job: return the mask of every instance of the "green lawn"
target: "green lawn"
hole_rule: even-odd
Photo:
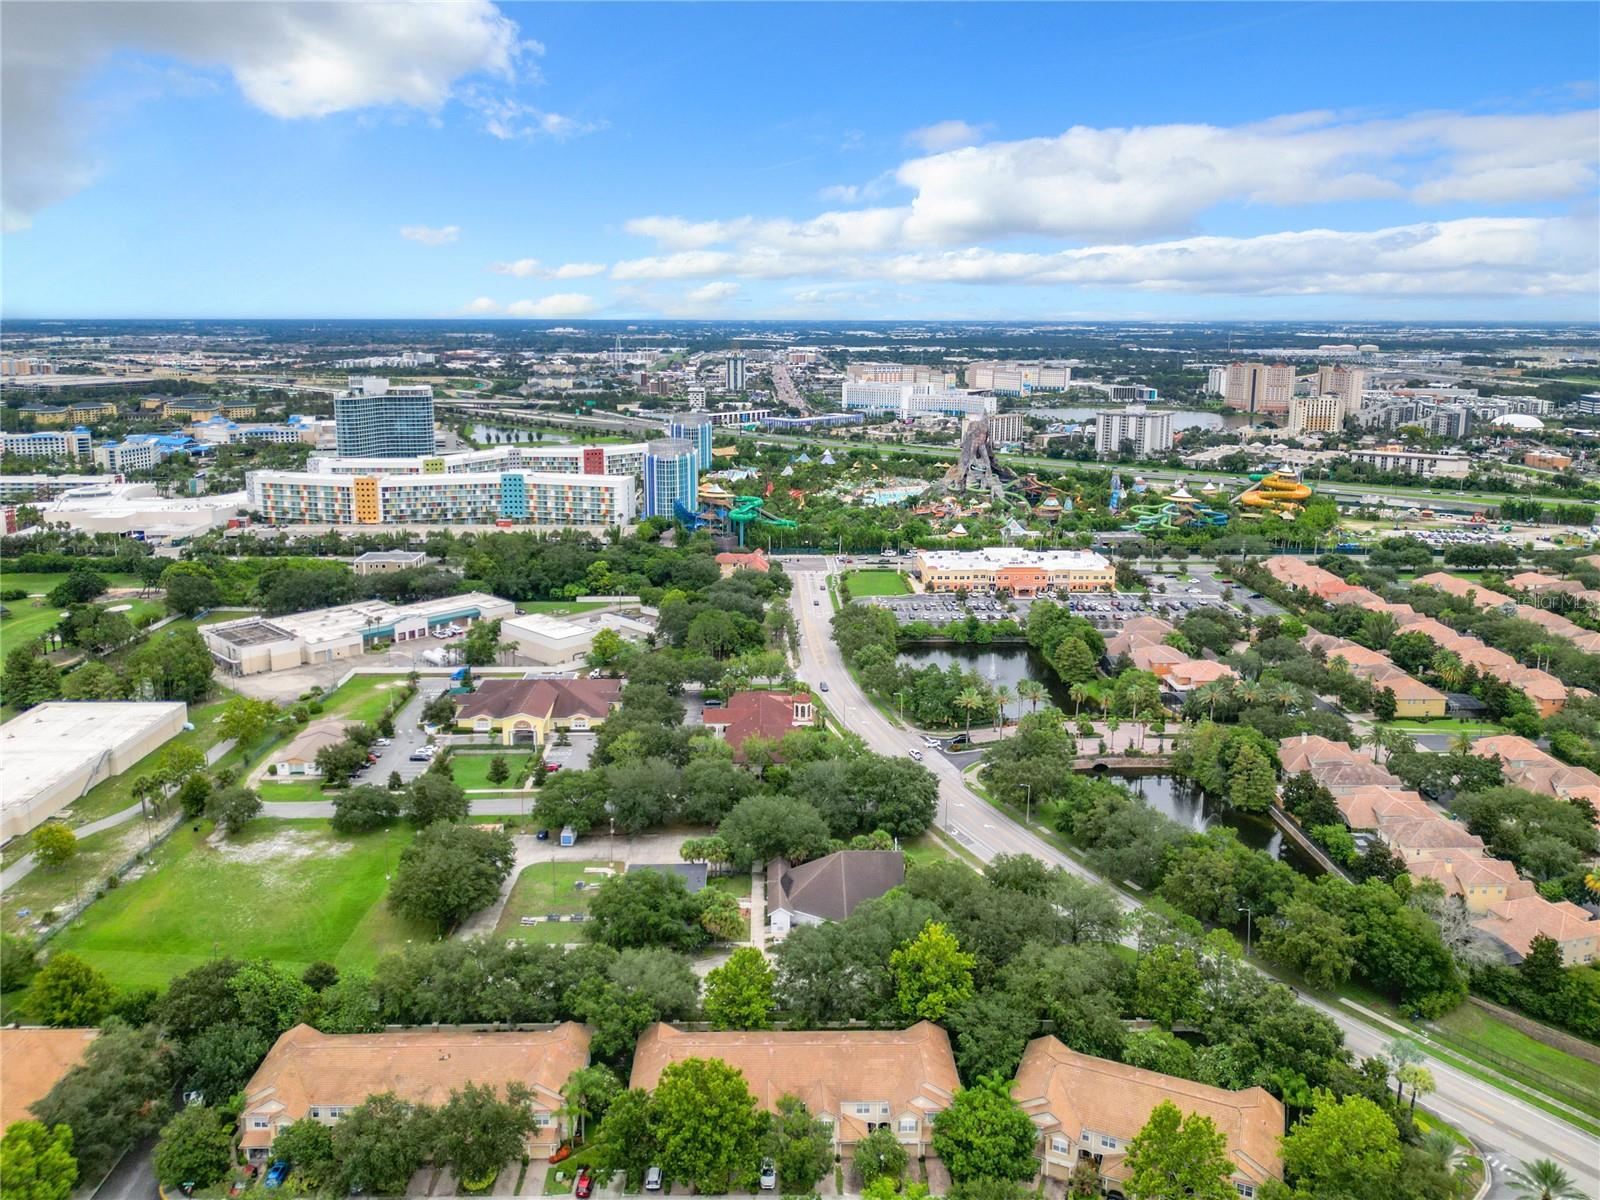
[[[332,799],[339,791],[325,793],[320,782],[314,779],[291,779],[277,783],[269,776],[261,781],[257,790],[263,802],[314,802]]]
[[[357,675],[335,691],[323,697],[324,711],[322,717],[343,717],[354,721],[375,722],[381,718],[394,694],[405,687],[405,675]]]
[[[0,619],[0,659],[12,646],[38,638],[56,625],[64,608],[30,600],[8,602],[5,606],[10,615]],[[126,599],[109,599],[102,597],[97,603],[111,607],[129,606],[123,613],[131,621],[148,614],[162,615],[166,610],[161,602],[134,598]]]
[[[1455,1047],[1510,1076],[1600,1118],[1600,1065],[1570,1055],[1529,1037],[1473,1004],[1463,1004],[1432,1023],[1446,1045]]]
[[[568,922],[565,918],[573,914],[588,911],[590,890],[574,887],[580,880],[593,888],[607,878],[601,871],[607,864],[600,860],[581,862],[556,862],[536,863],[525,868],[517,878],[495,931],[496,936],[541,943],[569,943],[583,940],[581,924]],[[559,922],[543,920],[550,913],[560,914],[563,919]],[[524,926],[521,919],[526,916],[534,918],[538,923]],[[612,868],[622,870],[622,863],[613,863]]]
[[[909,594],[912,590],[904,575],[897,570],[877,569],[864,569],[847,572],[843,579],[848,595],[852,598],[879,596],[895,596]]]
[[[334,836],[327,821],[257,820],[238,838],[213,847],[203,833],[184,826],[155,852],[152,870],[108,893],[56,940],[53,949],[78,954],[126,988],[157,986],[215,956],[264,957],[297,974],[313,961],[324,960],[341,967],[368,966],[378,955],[431,934],[398,921],[385,908],[386,872],[392,872],[413,831],[404,826],[360,836]]]
[[[604,602],[543,601],[541,602],[519,602],[517,606],[526,613],[541,613],[559,616],[576,614],[608,607]]]
[[[1427,733],[1450,734],[1458,733],[1481,734],[1496,734],[1505,732],[1502,727],[1492,722],[1482,722],[1453,719],[1425,720],[1398,720],[1380,723],[1382,728],[1396,730],[1408,733]]]
[[[488,780],[488,772],[496,754],[473,753],[467,754],[456,752],[450,758],[452,778],[456,784],[465,789],[520,789],[531,770],[532,756],[528,754],[512,754],[504,756],[510,773],[505,782],[497,784]]]
[[[68,573],[27,573],[10,571],[0,564],[0,590],[25,589],[31,594],[45,594],[68,577]],[[136,575],[111,573],[104,575],[110,588],[139,588],[143,586],[142,581]]]

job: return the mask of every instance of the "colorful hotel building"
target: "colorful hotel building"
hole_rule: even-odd
[[[271,524],[483,524],[510,523],[555,526],[625,526],[635,521],[637,480],[631,475],[594,475],[522,470],[446,474],[373,475],[278,471],[253,471],[246,476],[250,507]]]

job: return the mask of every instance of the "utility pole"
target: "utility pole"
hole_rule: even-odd
[[[1247,906],[1240,906],[1237,910],[1245,913],[1247,917],[1247,957],[1251,954],[1252,946],[1252,932],[1253,910],[1251,907]]]

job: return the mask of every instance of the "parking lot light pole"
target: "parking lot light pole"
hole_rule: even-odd
[[[1250,956],[1252,943],[1252,931],[1253,909],[1249,906],[1239,906],[1238,911],[1245,913],[1247,917],[1247,957]]]

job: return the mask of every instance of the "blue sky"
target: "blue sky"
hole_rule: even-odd
[[[1100,317],[1597,318],[1598,6],[1587,4],[490,5],[86,4],[5,4],[3,309],[7,316],[503,316],[554,320],[585,316],[1066,319]]]

